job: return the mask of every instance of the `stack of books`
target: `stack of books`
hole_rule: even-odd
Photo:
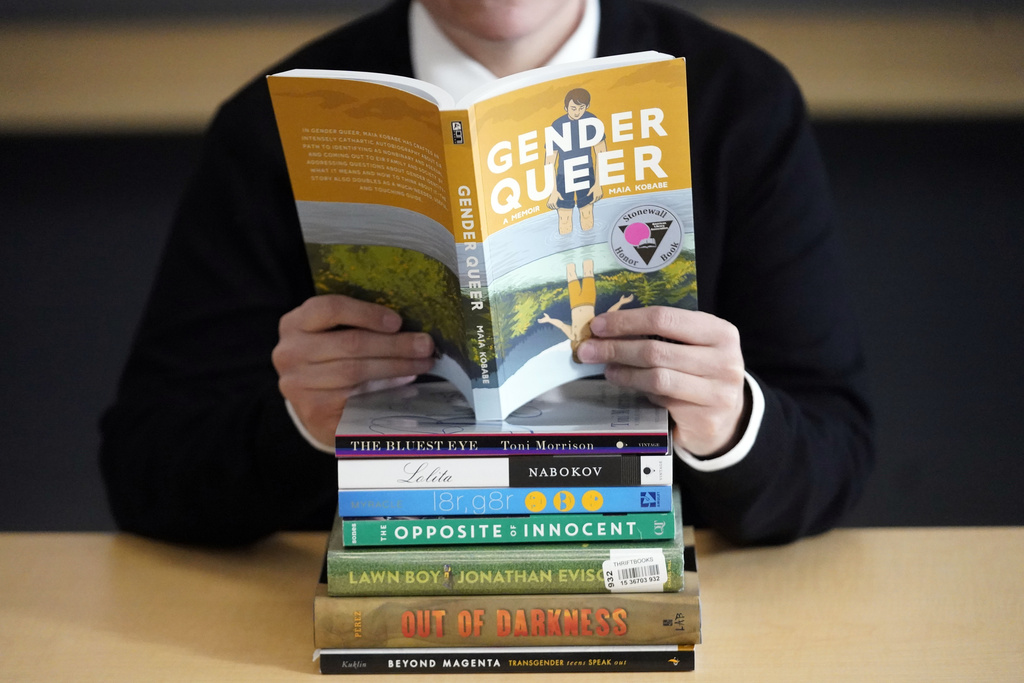
[[[329,539],[324,570],[314,602],[315,643],[322,673],[632,672],[693,669],[693,648],[700,640],[699,594],[691,528],[683,528],[678,491],[672,490],[672,457],[667,412],[634,393],[597,379],[573,382],[539,396],[500,422],[478,422],[460,392],[446,382],[426,383],[352,398],[338,427],[339,513]]]

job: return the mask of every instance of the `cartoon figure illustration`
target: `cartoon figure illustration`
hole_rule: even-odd
[[[565,114],[554,121],[551,126],[558,135],[568,133],[564,150],[556,143],[544,161],[546,165],[555,164],[555,187],[547,203],[548,208],[557,209],[559,234],[565,235],[572,232],[573,207],[579,207],[580,226],[583,231],[588,231],[594,227],[594,203],[602,197],[603,192],[595,171],[595,156],[607,150],[605,137],[602,132],[600,140],[591,139],[603,128],[585,124],[587,119],[598,119],[595,115],[588,111],[591,99],[590,93],[582,88],[574,88],[567,93],[564,99]],[[569,182],[567,187],[567,168]]]
[[[570,324],[551,318],[546,312],[537,322],[551,325],[562,331],[570,341],[574,361],[578,363],[577,349],[582,342],[591,337],[590,322],[595,316],[596,292],[593,261],[589,259],[583,261],[583,279],[578,278],[575,262],[566,265],[567,282],[571,312]],[[607,311],[615,311],[633,300],[633,294],[620,296],[619,301],[611,306]]]

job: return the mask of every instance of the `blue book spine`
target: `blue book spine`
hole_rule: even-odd
[[[339,516],[351,518],[389,516],[459,516],[582,513],[662,512],[671,510],[672,486],[647,486],[633,487],[613,486],[609,487],[547,488],[474,488],[387,490],[339,490]]]

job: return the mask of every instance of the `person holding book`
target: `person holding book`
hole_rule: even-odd
[[[488,79],[547,64],[650,48],[686,57],[700,311],[633,306],[595,316],[577,354],[584,363],[606,363],[609,381],[646,392],[673,416],[686,523],[709,525],[739,543],[778,543],[827,530],[858,500],[873,459],[871,419],[863,356],[849,299],[842,284],[828,188],[800,94],[783,67],[751,45],[670,7],[622,0],[527,0],[481,3],[470,0],[399,0],[316,41],[268,71],[299,67],[361,70],[418,76],[458,94]],[[114,517],[123,529],[165,539],[208,544],[242,544],[284,528],[328,528],[336,501],[335,459],[325,454],[348,396],[408,381],[432,368],[434,351],[428,335],[400,331],[400,316],[380,306],[339,296],[315,297],[265,80],[260,76],[224,104],[210,126],[198,170],[183,199],[115,401],[102,420],[101,464]]]

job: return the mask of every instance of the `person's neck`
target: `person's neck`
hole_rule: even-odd
[[[586,4],[585,0],[580,2],[565,2],[558,14],[538,30],[524,36],[498,40],[485,39],[452,26],[440,25],[441,30],[456,46],[497,76],[501,77],[542,66],[554,56],[578,27],[583,16]]]

